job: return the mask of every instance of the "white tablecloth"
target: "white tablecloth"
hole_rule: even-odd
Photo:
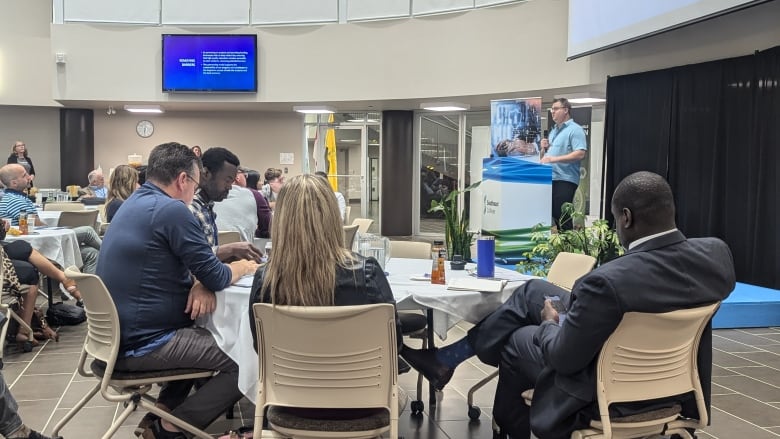
[[[60,264],[61,266],[66,268],[72,265],[79,267],[83,265],[78,243],[75,232],[71,229],[65,228],[36,227],[33,235],[23,235],[17,236],[7,235],[6,240],[10,241],[20,239],[28,241],[30,245],[44,256]]]
[[[398,309],[433,309],[434,330],[441,337],[446,336],[447,330],[461,320],[476,323],[495,309],[512,294],[513,290],[525,281],[519,280],[510,282],[501,293],[484,293],[472,291],[457,291],[447,290],[445,285],[433,285],[428,281],[411,281],[410,277],[430,272],[431,260],[406,259],[396,258],[387,263],[388,279],[397,302]],[[249,296],[251,292],[251,279],[245,278],[240,283],[248,286],[234,285],[217,293],[217,304],[215,312],[208,317],[200,319],[199,323],[211,332],[220,348],[239,364],[239,388],[252,402],[256,400],[256,384],[258,377],[258,360],[252,341],[249,316]],[[529,278],[520,276],[514,272],[496,267],[496,277],[510,276],[514,279]],[[467,276],[467,271],[452,271],[447,267],[446,275],[448,279]]]
[[[390,260],[387,267],[388,279],[397,302],[398,309],[433,309],[434,332],[444,341],[449,330],[461,320],[476,324],[510,297],[515,288],[523,284],[525,280],[533,278],[496,266],[495,277],[511,280],[501,293],[486,293],[471,291],[461,291],[447,290],[446,285],[432,284],[428,281],[410,280],[431,272],[431,260],[419,259],[394,258]],[[466,270],[450,270],[447,262],[446,281],[470,276]],[[473,268],[473,264],[466,267]]]

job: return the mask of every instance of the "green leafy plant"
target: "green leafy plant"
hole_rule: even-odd
[[[462,255],[465,260],[471,260],[471,252],[470,247],[475,233],[468,230],[470,221],[466,218],[464,209],[459,209],[458,202],[458,194],[468,192],[476,188],[480,185],[481,181],[466,187],[463,191],[453,190],[440,201],[434,200],[431,201],[431,206],[428,212],[442,212],[445,219],[445,241],[447,249],[447,253],[450,258],[454,255]]]
[[[536,244],[532,250],[524,254],[526,259],[517,264],[517,270],[523,272],[538,276],[546,276],[552,262],[559,252],[587,254],[596,258],[598,266],[622,254],[623,250],[615,230],[611,228],[605,219],[595,220],[591,226],[584,226],[584,214],[576,210],[571,203],[566,203],[562,206],[561,225],[571,221],[576,226],[570,230],[560,230],[555,233],[551,233],[550,227],[539,223],[534,228],[531,239]]]

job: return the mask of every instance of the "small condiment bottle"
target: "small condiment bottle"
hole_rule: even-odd
[[[446,278],[444,262],[446,257],[446,249],[443,241],[434,241],[432,249],[432,258],[431,281],[432,284],[446,284]]]

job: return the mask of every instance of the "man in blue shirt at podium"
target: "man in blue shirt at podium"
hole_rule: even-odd
[[[559,229],[572,229],[572,220],[560,224],[561,206],[567,202],[572,202],[580,179],[579,163],[585,157],[587,150],[587,141],[584,129],[571,118],[571,105],[567,99],[559,98],[554,100],[550,110],[555,126],[549,133],[549,138],[541,139],[541,163],[551,164],[553,169],[552,204],[552,216]]]

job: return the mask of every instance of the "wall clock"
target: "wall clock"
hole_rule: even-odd
[[[153,134],[154,130],[154,126],[152,122],[147,120],[142,120],[137,123],[136,131],[139,136],[143,138],[148,138]]]

